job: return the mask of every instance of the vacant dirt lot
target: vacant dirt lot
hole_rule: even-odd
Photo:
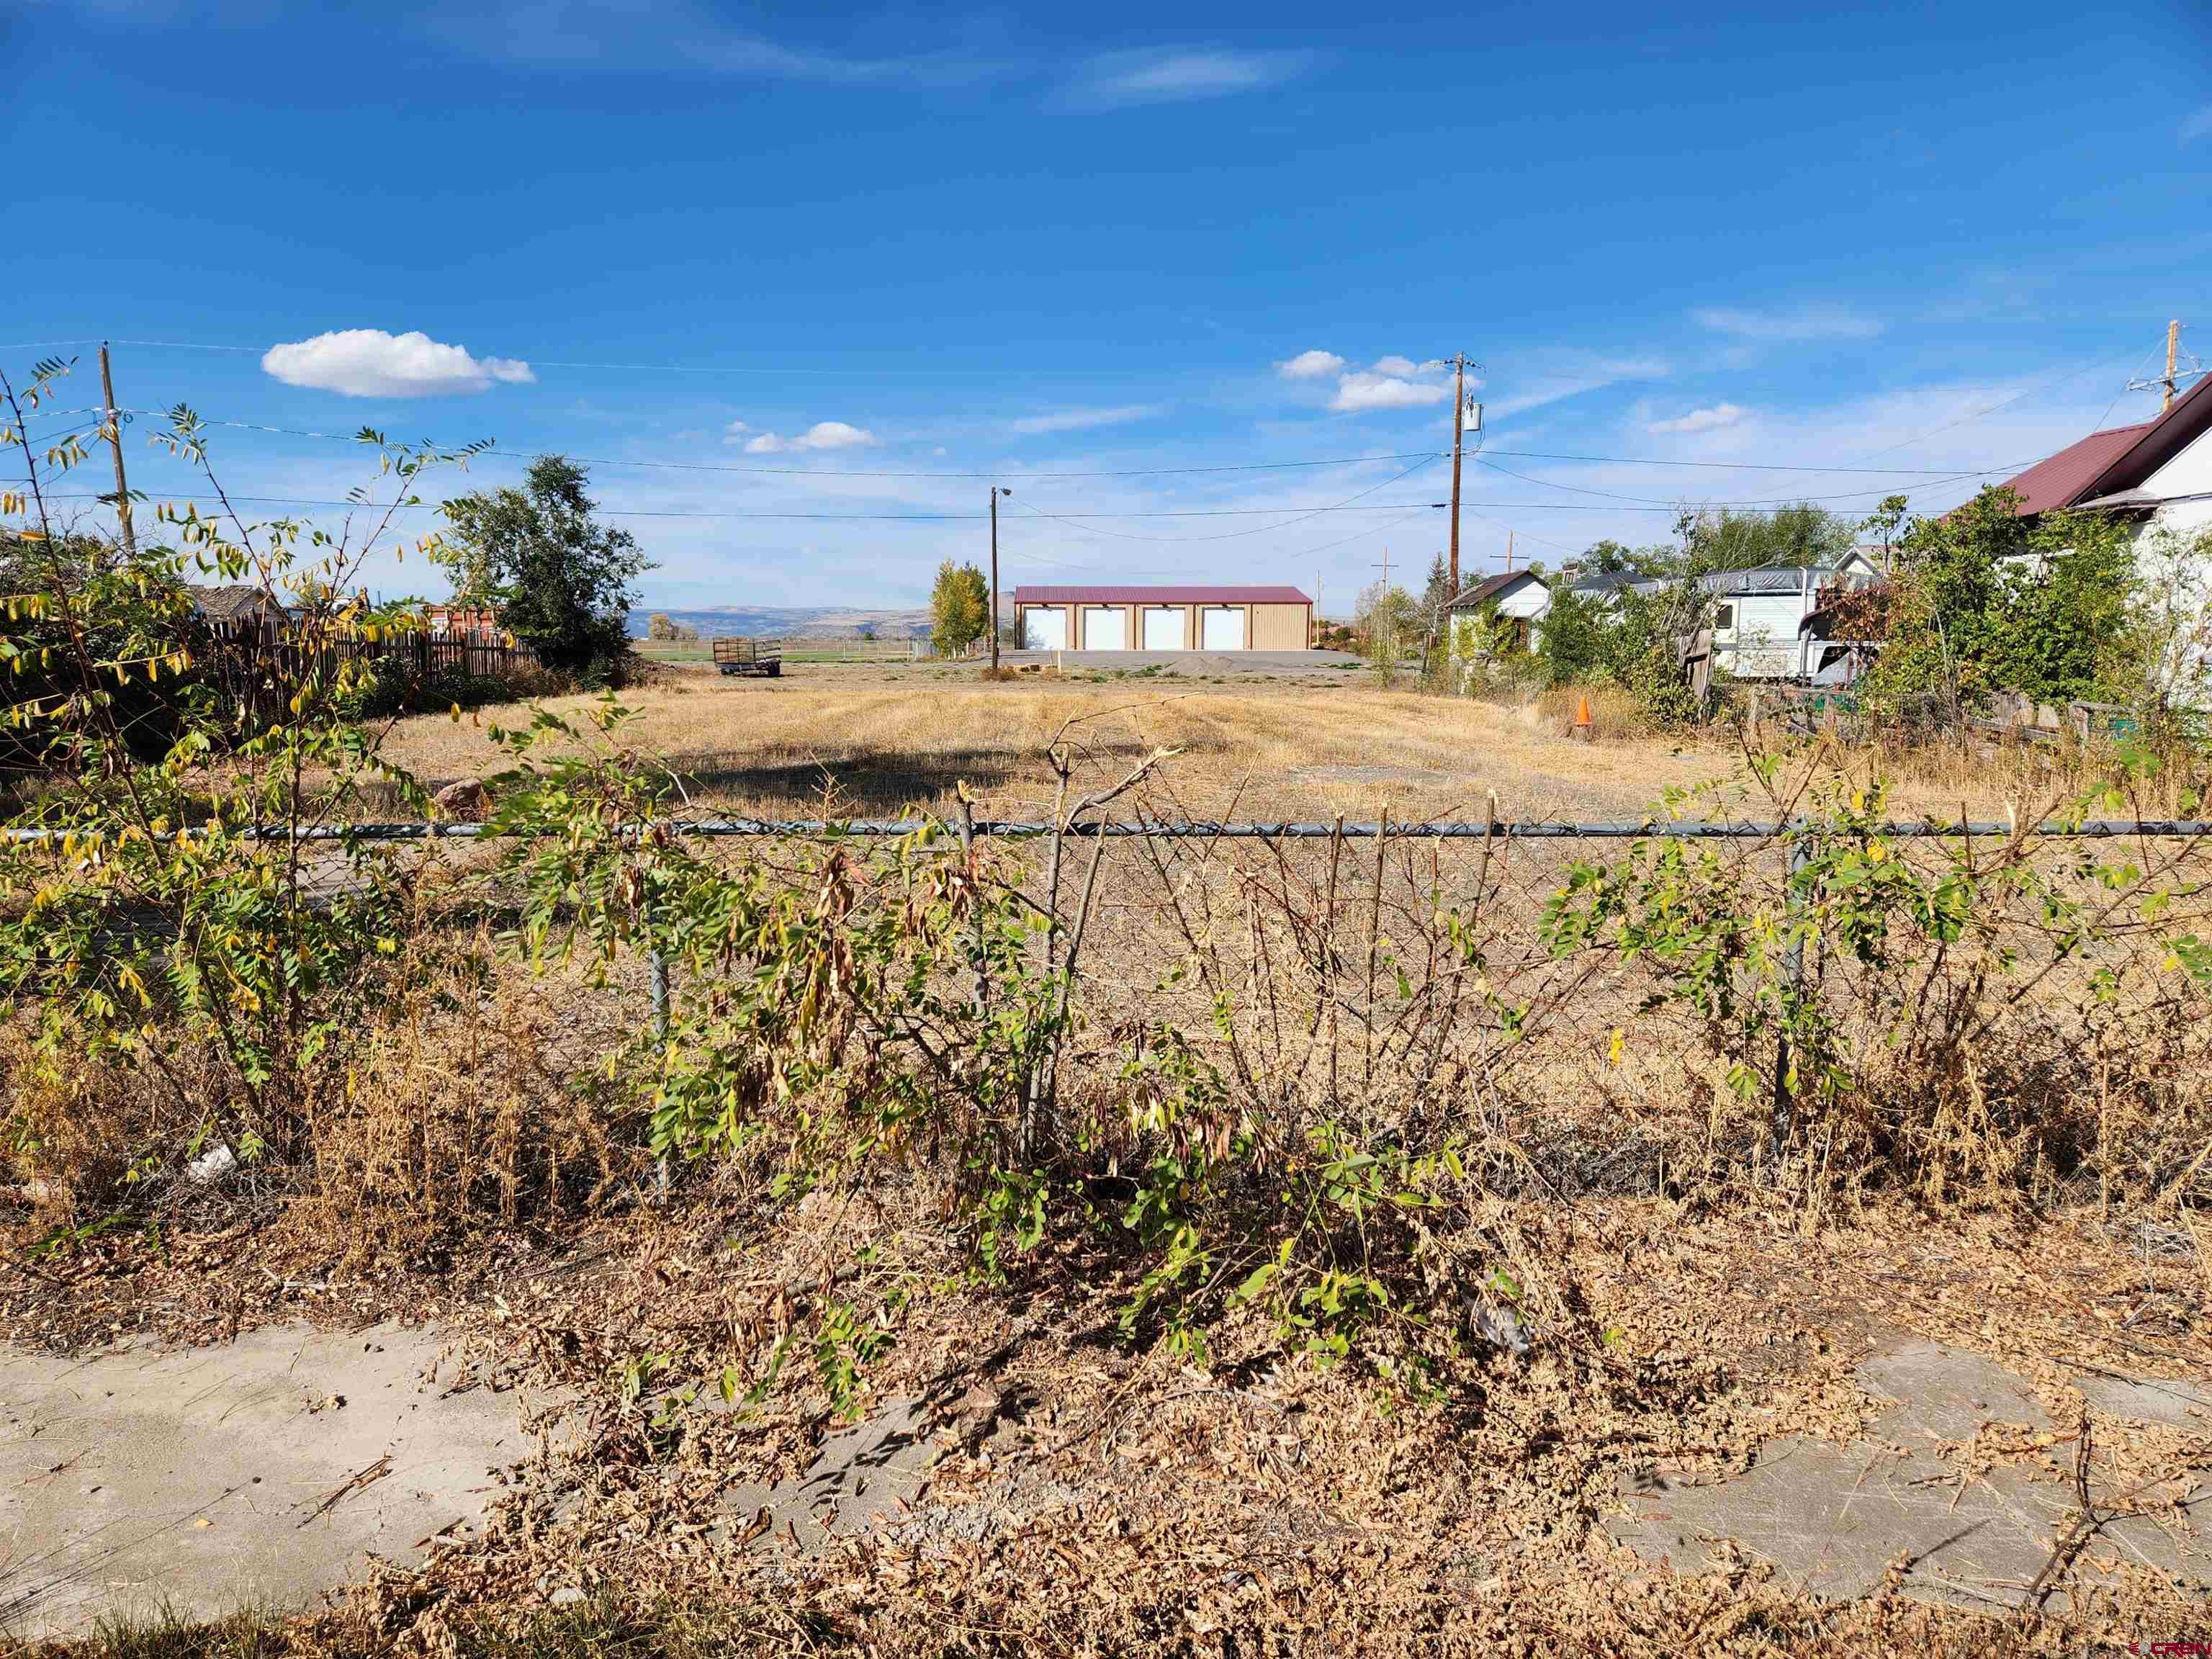
[[[1575,744],[1537,711],[1382,689],[1353,678],[1221,681],[1138,676],[981,682],[972,669],[792,665],[781,680],[726,679],[696,668],[671,668],[623,698],[638,714],[624,741],[671,760],[701,805],[770,817],[815,811],[833,787],[842,812],[874,817],[917,806],[945,811],[964,779],[987,816],[1033,813],[1050,799],[1052,776],[1042,753],[1066,721],[1088,752],[1085,778],[1113,777],[1155,746],[1181,750],[1168,775],[1190,816],[1286,818],[1449,817],[1479,810],[1490,790],[1510,817],[1638,816],[1669,785],[1689,785],[1730,772],[1735,757],[1717,742],[1683,746],[1659,739]],[[521,712],[486,710],[459,722],[431,715],[403,722],[385,753],[435,785],[501,766],[488,727]],[[589,698],[556,699],[553,708],[574,714]]]

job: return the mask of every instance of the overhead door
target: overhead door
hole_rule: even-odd
[[[1240,607],[1206,607],[1202,613],[1201,641],[1204,648],[1212,651],[1237,651],[1244,648],[1244,613]]]
[[[1186,613],[1182,607],[1147,607],[1143,613],[1143,647],[1148,651],[1172,651],[1185,648]]]
[[[1085,606],[1083,618],[1083,643],[1085,650],[1115,650],[1127,648],[1126,613],[1124,608],[1111,606]]]
[[[1024,647],[1035,650],[1058,650],[1066,648],[1067,613],[1064,609],[1053,607],[1032,607],[1024,611]]]

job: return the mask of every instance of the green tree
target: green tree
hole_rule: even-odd
[[[1439,553],[1432,560],[1419,604],[1420,624],[1424,629],[1442,637],[1445,629],[1448,607],[1457,596],[1444,556]]]
[[[2133,550],[2125,527],[2094,514],[2050,514],[2023,519],[2012,490],[1994,486],[1940,519],[1917,520],[1899,543],[1889,613],[1889,635],[1866,685],[1871,705],[1893,720],[1933,708],[1952,720],[1990,693],[2015,690],[2045,702],[2063,702],[2092,694],[2113,670],[2138,611]]]
[[[2038,528],[2038,560],[2005,570],[1989,626],[1986,678],[1999,686],[2023,692],[2044,703],[2095,696],[2105,684],[2130,621],[2136,590],[2134,553],[2127,526],[2100,516],[2068,515],[2064,520]],[[2043,550],[2063,538],[2063,550]]]
[[[1880,565],[1886,574],[1894,567],[1896,548],[1905,534],[1909,519],[1909,497],[1901,494],[1884,497],[1872,514],[1860,523],[1859,531],[1875,538],[1881,549]]]
[[[617,678],[629,658],[628,617],[636,597],[632,583],[652,566],[629,532],[596,521],[586,467],[564,457],[548,454],[532,463],[521,487],[462,495],[444,505],[450,527],[445,549],[433,555],[453,582],[457,600],[495,606],[505,628],[533,650],[547,669],[592,684]]]
[[[989,623],[989,592],[983,574],[973,564],[960,565],[947,558],[939,567],[931,599],[933,648],[941,655],[957,654],[985,634]]]
[[[1378,580],[1360,592],[1355,622],[1363,641],[1364,655],[1387,684],[1409,650],[1419,647],[1421,630],[1419,607],[1404,588]]]
[[[1801,502],[1768,513],[1741,512],[1724,507],[1685,514],[1680,525],[1685,566],[1692,574],[1777,566],[1832,565],[1854,544],[1855,526],[1812,502]]]
[[[1615,620],[1606,596],[1577,592],[1564,583],[1553,589],[1534,649],[1555,684],[1599,679],[1609,671]]]

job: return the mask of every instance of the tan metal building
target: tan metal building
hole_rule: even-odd
[[[1311,647],[1313,600],[1297,587],[1281,586],[1020,586],[1013,594],[1016,638],[1027,649],[1085,651],[1295,651]]]

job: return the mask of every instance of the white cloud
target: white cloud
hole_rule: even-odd
[[[878,441],[872,432],[840,421],[819,422],[789,441],[773,432],[763,432],[750,437],[743,444],[745,453],[767,454],[800,451],[828,451],[874,445]]]
[[[1162,412],[1155,405],[1127,405],[1107,408],[1080,408],[1017,419],[1007,423],[1009,431],[1018,435],[1042,435],[1131,422],[1148,419]]]
[[[330,391],[353,397],[414,397],[482,392],[495,383],[530,384],[536,379],[526,362],[495,357],[475,358],[462,346],[440,343],[417,331],[395,336],[377,328],[334,331],[272,347],[261,359],[265,372],[286,384]]]
[[[1701,308],[1692,312],[1693,320],[1706,330],[1762,343],[1839,338],[1871,338],[1883,331],[1883,322],[1839,307],[1815,306],[1785,312],[1723,307]]]
[[[1316,349],[1304,351],[1276,365],[1278,374],[1285,380],[1318,379],[1340,373],[1346,366],[1346,360],[1337,354]]]
[[[1103,109],[1204,99],[1258,89],[1283,81],[1299,72],[1310,60],[1304,52],[1251,52],[1206,47],[1183,47],[1109,52],[1090,58],[1065,91],[1066,100],[1083,108]]]
[[[2206,104],[2185,118],[2179,129],[2179,143],[2185,144],[2212,133],[2212,104]]]
[[[874,445],[877,441],[873,433],[840,421],[824,421],[815,424],[793,441],[793,448],[811,450],[832,450]]]
[[[731,444],[739,443],[744,437],[754,429],[743,419],[734,419],[728,422],[725,429],[725,441]]]
[[[1389,355],[1376,360],[1370,367],[1370,372],[1376,375],[1389,377],[1409,378],[1424,373],[1425,366],[1419,365],[1403,356]]]
[[[1745,410],[1731,403],[1724,402],[1712,407],[1696,409],[1680,417],[1648,422],[1646,430],[1653,434],[1699,433],[1734,426],[1743,419]]]
[[[1329,408],[1340,412],[1418,407],[1451,398],[1450,386],[1410,380],[1401,376],[1360,370],[1343,375]]]

